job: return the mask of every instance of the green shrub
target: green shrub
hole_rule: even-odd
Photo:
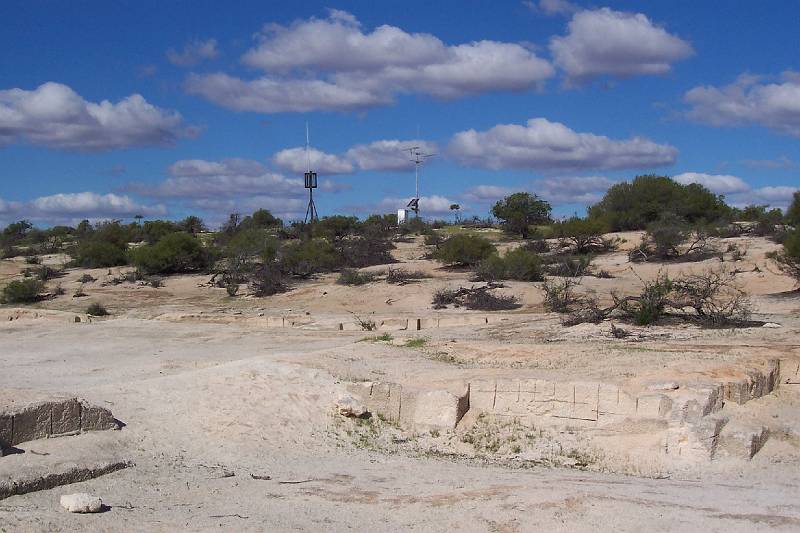
[[[341,265],[352,268],[361,268],[370,266],[388,264],[396,262],[389,251],[395,247],[392,243],[382,238],[367,237],[346,238],[335,243],[335,248],[340,258]]]
[[[284,246],[280,253],[280,262],[282,271],[301,277],[308,277],[317,273],[334,271],[342,266],[343,260],[335,248],[327,241],[323,239],[315,239],[290,243]]]
[[[786,223],[793,226],[798,229],[800,229],[800,191],[796,191],[793,195],[793,199],[785,214],[785,219]]]
[[[211,259],[210,255],[203,247],[199,240],[194,236],[187,233],[180,232],[169,234],[163,237],[155,245],[146,245],[130,251],[131,263],[144,274],[166,274],[185,273],[202,271],[209,266]]]
[[[586,274],[593,260],[593,256],[588,255],[557,255],[545,256],[545,260],[546,264],[543,268],[546,273],[553,276],[568,277],[580,277]]]
[[[429,278],[430,276],[424,272],[420,271],[409,271],[392,268],[388,268],[386,275],[386,282],[389,283],[402,285],[414,282],[423,279]]]
[[[556,236],[571,243],[577,253],[583,254],[602,249],[604,248],[603,234],[607,231],[606,225],[602,220],[574,217],[565,221],[554,224],[554,232]]]
[[[544,276],[542,261],[540,256],[524,249],[518,248],[507,253],[504,258],[507,279],[522,281],[544,281]]]
[[[314,224],[313,231],[316,236],[324,237],[331,241],[338,240],[350,235],[355,234],[359,224],[357,217],[353,216],[334,215],[324,217]]]
[[[623,317],[631,320],[639,325],[649,325],[654,323],[663,316],[667,303],[667,299],[673,289],[673,281],[665,274],[661,273],[654,281],[645,281],[643,287],[642,291],[638,297],[634,299],[621,299],[617,303]]]
[[[520,248],[508,252],[503,258],[493,255],[482,261],[476,266],[475,279],[488,282],[503,280],[532,281],[544,281],[544,272],[541,258],[536,254]]]
[[[483,237],[460,234],[451,237],[444,241],[434,253],[432,257],[444,263],[467,266],[473,266],[493,255],[496,254],[496,250],[490,241]]]
[[[2,303],[30,303],[40,300],[40,294],[45,290],[45,283],[37,279],[30,278],[22,280],[13,280],[4,287],[2,293]]]
[[[72,253],[73,257],[73,265],[86,268],[106,268],[123,265],[127,264],[127,259],[126,248],[110,242],[95,240],[89,240],[78,244]]]
[[[476,265],[473,279],[476,281],[492,282],[507,279],[506,263],[504,259],[495,254],[481,261]]]

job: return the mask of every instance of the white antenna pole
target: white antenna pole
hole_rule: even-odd
[[[307,172],[310,172],[310,146],[309,125],[307,120],[306,122],[306,145],[307,167]]]

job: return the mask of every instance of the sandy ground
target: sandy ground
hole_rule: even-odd
[[[0,500],[0,531],[161,531],[221,529],[235,531],[347,530],[496,531],[642,531],[717,531],[800,530],[800,385],[784,385],[771,395],[726,410],[739,417],[769,423],[773,436],[752,460],[721,460],[658,476],[656,469],[631,477],[621,463],[600,462],[585,469],[554,468],[510,456],[465,453],[457,432],[450,434],[417,433],[363,425],[335,414],[333,405],[350,381],[385,380],[420,388],[457,388],[475,378],[497,377],[600,380],[623,384],[702,372],[755,359],[779,358],[789,362],[800,358],[800,300],[790,280],[777,274],[763,255],[776,246],[764,239],[737,239],[749,249],[744,261],[728,264],[752,299],[756,318],[782,327],[715,331],[681,324],[634,328],[635,339],[614,339],[608,323],[563,328],[557,315],[543,312],[540,284],[510,282],[503,291],[520,296],[522,309],[493,315],[489,325],[394,332],[391,340],[376,341],[372,332],[266,327],[266,316],[302,316],[320,325],[354,321],[352,316],[421,317],[479,314],[457,309],[432,311],[429,298],[438,287],[470,286],[469,274],[424,261],[421,243],[401,243],[395,253],[404,269],[426,271],[434,277],[401,288],[378,281],[363,287],[338,286],[331,275],[299,284],[289,293],[269,298],[227,297],[224,290],[206,287],[207,276],[173,276],[159,289],[129,283],[101,286],[120,269],[88,271],[99,280],[82,286],[88,297],[72,298],[83,270],[70,270],[58,281],[67,293],[35,307],[81,313],[91,301],[102,302],[114,315],[75,325],[61,315],[0,322],[0,387],[79,395],[112,411],[126,426],[110,438],[136,466],[94,480]],[[595,264],[617,276],[612,279],[585,278],[581,286],[604,299],[611,289],[630,292],[662,268],[675,272],[719,266],[719,259],[694,264],[636,265],[633,273],[623,251],[598,258]],[[111,509],[98,515],[69,515],[58,506],[59,495],[81,491],[98,494]],[[48,449],[100,449],[106,444],[90,434],[47,441]],[[2,261],[0,277],[8,280],[26,266],[21,262]],[[411,338],[426,338],[424,346],[404,347]],[[36,441],[20,448],[45,449]],[[622,235],[631,246],[638,236]]]

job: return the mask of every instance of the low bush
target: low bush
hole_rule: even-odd
[[[91,240],[79,243],[71,253],[74,265],[86,268],[107,268],[115,266],[119,266],[127,264],[127,259],[126,248],[113,243],[96,240]]]
[[[554,224],[554,232],[556,236],[573,247],[576,253],[582,254],[605,249],[607,245],[603,238],[603,234],[607,231],[607,227],[602,220],[574,217],[565,221]]]
[[[280,252],[280,265],[283,272],[303,278],[307,278],[314,274],[333,271],[343,266],[342,258],[335,248],[327,241],[323,239],[315,239],[313,240],[302,240],[285,245]]]
[[[503,280],[531,281],[544,281],[544,271],[541,257],[537,254],[530,252],[523,248],[518,248],[508,252],[502,258],[497,255],[493,255],[482,261],[477,265],[475,275],[476,280],[489,282]]]
[[[110,314],[107,310],[102,304],[96,302],[91,304],[87,307],[86,314],[93,316],[107,316]]]
[[[386,275],[386,279],[387,283],[402,285],[414,282],[423,279],[429,278],[430,276],[424,272],[420,271],[409,271],[392,268],[388,268]]]
[[[580,277],[586,275],[588,270],[591,265],[593,258],[591,255],[552,255],[544,257],[545,264],[543,268],[546,273],[553,276],[566,277]]]
[[[548,280],[543,283],[542,288],[544,292],[544,307],[549,311],[559,313],[568,313],[573,312],[580,308],[585,302],[585,298],[574,290],[578,283],[578,281],[568,278],[557,280]]]
[[[435,292],[433,297],[432,304],[434,309],[440,309],[445,308],[450,305],[457,307],[464,307],[471,310],[483,310],[488,311],[509,310],[519,308],[520,306],[518,298],[512,295],[505,295],[489,292],[493,287],[488,285],[481,287],[451,289],[441,289]]]
[[[14,280],[10,282],[3,288],[2,295],[2,303],[29,303],[37,301],[41,299],[41,293],[45,290],[45,285],[43,281],[31,278],[22,280]]]
[[[79,277],[77,281],[80,283],[91,283],[97,281],[97,279],[87,273],[86,273]]]
[[[434,258],[446,264],[466,266],[474,266],[496,253],[495,248],[489,240],[483,237],[459,234],[449,238],[443,242],[433,254]]]
[[[363,285],[372,282],[378,277],[378,273],[372,272],[359,272],[357,269],[342,269],[337,281],[337,283],[342,285],[357,286]]]
[[[289,288],[279,267],[274,264],[265,264],[258,268],[253,274],[250,283],[250,288],[254,295],[258,297],[270,296],[276,294],[286,292]]]
[[[769,257],[775,261],[782,272],[792,277],[800,284],[800,228],[787,232],[783,242],[783,250],[769,254]]]
[[[337,242],[335,248],[341,259],[342,266],[353,268],[361,268],[370,266],[388,264],[397,262],[389,252],[395,247],[392,243],[384,239],[371,237],[347,238]]]
[[[207,268],[211,262],[211,256],[203,247],[200,241],[194,236],[187,233],[179,232],[163,236],[156,244],[144,246],[131,250],[130,255],[131,262],[144,274],[168,274],[199,272]]]
[[[25,258],[25,263],[31,265],[37,265],[41,264],[41,259],[39,256],[33,255]]]

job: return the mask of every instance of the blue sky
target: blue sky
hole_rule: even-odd
[[[487,215],[490,204],[509,192],[526,189],[550,200],[559,216],[580,213],[613,183],[644,173],[667,174],[684,182],[699,181],[736,204],[758,203],[784,207],[800,183],[800,41],[797,37],[800,3],[793,1],[622,1],[595,4],[557,0],[490,2],[246,2],[57,2],[5,0],[0,13],[0,223],[25,217],[43,225],[89,219],[201,215],[213,226],[235,211],[247,213],[262,206],[290,220],[306,213],[302,178],[306,121],[310,124],[314,163],[322,186],[316,197],[320,214],[389,212],[405,204],[414,191],[413,168],[400,149],[415,144],[437,154],[423,170],[421,209],[426,216],[447,216],[450,203],[459,203],[466,214]]]

